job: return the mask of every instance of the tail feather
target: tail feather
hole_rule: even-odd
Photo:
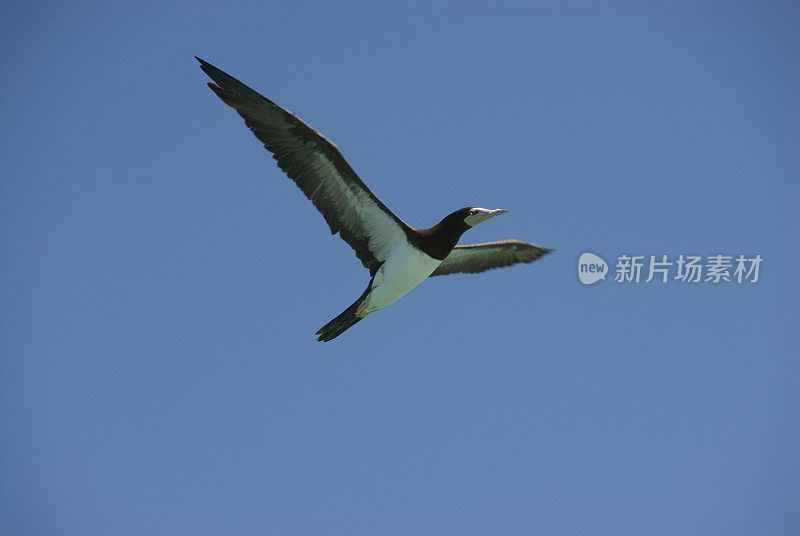
[[[374,279],[373,277],[365,290],[357,300],[340,314],[321,328],[316,333],[318,341],[326,342],[335,338],[358,322],[363,318],[357,314],[358,308],[370,293]]]
[[[357,311],[358,307],[362,301],[361,297],[340,314],[325,325],[316,334],[320,336],[316,340],[326,342],[332,340],[361,320],[362,318],[357,315]]]

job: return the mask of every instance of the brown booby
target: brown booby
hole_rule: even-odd
[[[366,316],[394,302],[428,277],[456,273],[474,273],[518,263],[529,263],[552,251],[534,244],[513,240],[464,245],[457,245],[460,236],[472,226],[509,211],[469,207],[457,210],[429,229],[413,229],[386,207],[360,179],[333,144],[294,115],[227,74],[197,57],[203,71],[215,82],[207,84],[221,100],[234,109],[277,162],[279,167],[294,181],[323,215],[333,234],[339,233],[342,239],[350,245],[371,276],[367,289],[353,304],[317,332],[319,341],[330,341]]]

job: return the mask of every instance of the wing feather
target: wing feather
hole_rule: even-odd
[[[373,271],[384,261],[393,245],[403,238],[411,228],[389,210],[363,182],[345,160],[336,146],[289,111],[277,105],[234,78],[197,57],[203,71],[215,82],[208,84],[221,100],[236,110],[253,133],[273,155],[279,166],[297,185],[323,216],[333,234],[339,233],[342,239],[352,247],[365,267]]]
[[[435,276],[456,273],[476,273],[495,268],[505,267],[518,263],[529,263],[553,251],[537,245],[516,240],[504,240],[485,243],[462,245],[456,246],[451,252],[431,275]]]

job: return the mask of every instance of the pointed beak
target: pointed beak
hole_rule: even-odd
[[[509,210],[501,209],[496,209],[494,210],[488,210],[485,214],[484,212],[483,217],[481,221],[485,221],[496,216],[498,216],[506,213],[510,211]]]
[[[474,226],[489,219],[502,214],[509,212],[508,210],[502,209],[489,210],[487,209],[476,209],[478,212],[474,214],[467,216],[464,221],[470,226]]]

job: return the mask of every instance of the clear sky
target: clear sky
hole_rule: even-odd
[[[11,535],[531,535],[796,535],[800,530],[800,284],[800,215],[800,6],[787,2],[243,3],[173,2],[149,3],[5,2],[0,9],[0,162],[0,533]],[[193,56],[201,56],[294,112],[337,144],[355,170],[385,203],[412,226],[427,227],[463,205],[512,210],[466,233],[464,242],[517,238],[557,249],[537,263],[479,274],[434,278],[328,344],[317,343],[312,334],[361,294],[369,275],[235,115],[210,92]],[[758,283],[616,283],[611,276],[589,287],[578,281],[577,259],[586,250],[605,258],[613,272],[618,255],[762,256]]]

